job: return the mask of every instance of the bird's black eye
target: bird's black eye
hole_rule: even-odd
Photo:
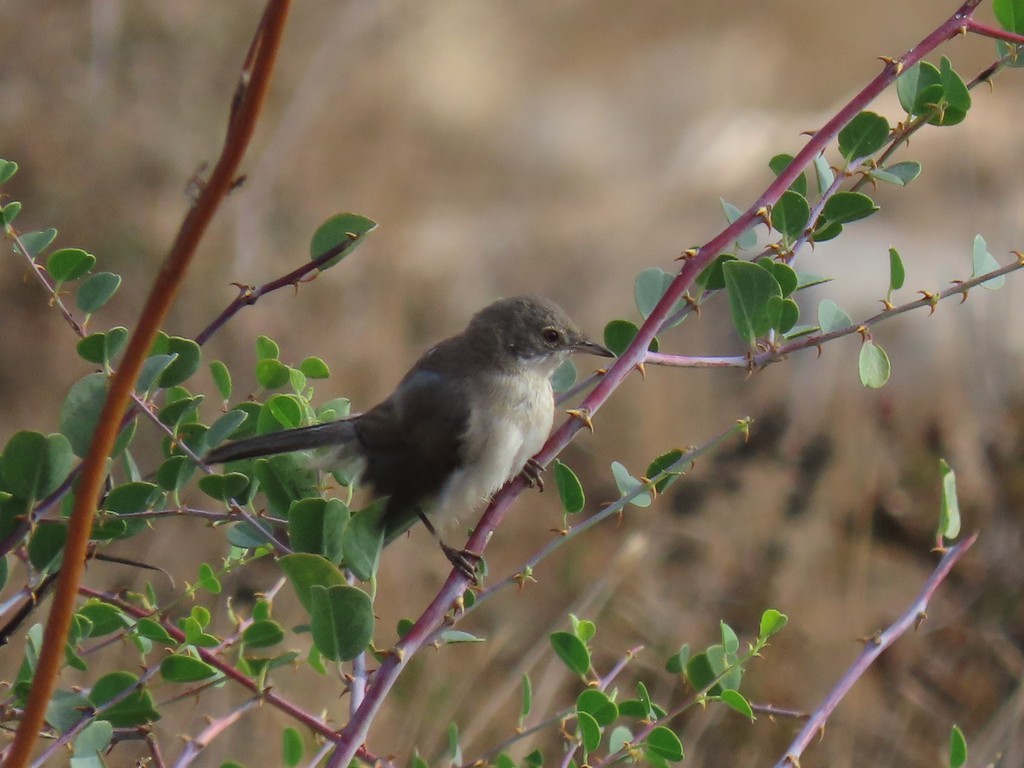
[[[542,336],[545,341],[550,344],[555,344],[561,340],[561,335],[557,329],[553,327],[547,327],[542,332]]]

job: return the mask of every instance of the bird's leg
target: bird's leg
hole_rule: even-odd
[[[522,471],[522,474],[527,484],[531,488],[537,488],[540,492],[544,492],[544,482],[542,477],[542,473],[545,468],[535,459],[531,457],[527,461]]]
[[[456,569],[474,585],[479,584],[476,572],[482,558],[480,554],[472,552],[467,549],[456,549],[447,545],[441,539],[435,527],[421,508],[417,505],[417,514],[427,529],[438,542],[444,554],[448,560]]]

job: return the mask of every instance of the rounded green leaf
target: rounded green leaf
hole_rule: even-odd
[[[297,766],[302,762],[304,751],[302,737],[298,730],[290,726],[285,728],[282,734],[282,759],[286,766]]]
[[[792,190],[786,190],[771,210],[771,226],[789,239],[795,239],[801,236],[806,229],[810,215],[810,207],[806,197]]]
[[[322,556],[304,553],[297,553],[284,556],[279,559],[279,564],[292,585],[300,602],[309,613],[311,611],[312,601],[311,590],[313,586],[319,585],[328,587],[347,584],[344,574],[333,564]]]
[[[358,588],[346,585],[331,586],[313,585],[310,591],[312,605],[311,616],[311,631],[314,642],[319,650],[326,658],[337,661],[349,661],[364,651],[372,639],[374,624],[372,603],[368,595]]]
[[[174,639],[158,621],[148,618],[141,618],[135,626],[135,631],[142,637],[164,644],[169,645],[174,643]]]
[[[290,369],[277,359],[267,358],[259,361],[256,366],[256,378],[260,386],[264,389],[270,390],[279,388],[289,383],[290,377]]]
[[[77,614],[87,619],[92,624],[89,636],[94,638],[104,636],[121,630],[130,625],[131,622],[123,611],[115,606],[93,599],[78,609]]]
[[[205,441],[207,448],[213,448],[236,433],[239,428],[248,418],[248,414],[244,410],[232,409],[221,416],[211,425],[205,436]]]
[[[825,299],[820,302],[818,310],[818,323],[822,333],[831,333],[848,327],[852,324],[852,320],[849,315],[839,308],[837,304],[830,299]]]
[[[550,380],[552,388],[555,393],[561,393],[573,386],[577,379],[577,373],[575,365],[571,359],[567,357],[552,375]]]
[[[950,768],[961,768],[967,762],[967,744],[962,730],[959,726],[954,724],[951,728],[949,746],[949,764]]]
[[[895,248],[889,247],[890,274],[890,280],[889,291],[897,290],[903,287],[905,280],[905,269],[899,253]]]
[[[848,162],[871,155],[883,147],[888,139],[890,128],[886,118],[871,111],[863,111],[854,117],[838,134],[839,151]]]
[[[120,285],[121,281],[121,276],[108,272],[100,272],[92,275],[83,282],[76,293],[76,304],[81,311],[88,314],[94,313],[101,308],[113,297]]]
[[[330,373],[328,366],[320,357],[308,357],[299,364],[299,370],[307,377],[313,379],[325,379],[329,377]]]
[[[872,341],[865,341],[861,347],[858,364],[860,379],[863,386],[875,389],[880,388],[886,384],[890,376],[891,368],[889,358],[883,349]]]
[[[75,248],[63,248],[52,253],[47,260],[47,270],[55,282],[59,284],[65,282],[79,279],[89,273],[96,262],[96,257],[81,249]]]
[[[168,341],[169,353],[177,356],[162,373],[159,378],[159,387],[166,388],[180,384],[192,376],[199,367],[201,358],[201,351],[199,345],[194,340],[178,337],[170,337]]]
[[[260,485],[260,489],[265,495],[272,513],[276,516],[285,517],[292,502],[298,499],[320,496],[316,471],[308,467],[305,462],[293,454],[284,454],[263,459],[259,459],[254,463],[253,472]]]
[[[197,582],[197,586],[213,594],[220,594],[222,590],[222,586],[213,569],[208,563],[202,563],[199,568],[199,577]]]
[[[155,477],[157,484],[163,489],[169,491],[178,491],[191,477],[194,473],[196,468],[191,459],[184,455],[175,455],[165,460],[157,470]]]
[[[961,526],[961,519],[958,502],[955,473],[945,460],[940,459],[940,470],[942,477],[942,497],[938,535],[947,538],[953,539],[959,535]]]
[[[200,490],[207,495],[219,501],[224,502],[239,498],[245,492],[250,482],[248,476],[240,473],[228,473],[226,474],[212,474],[201,477],[198,483]]]
[[[636,306],[641,316],[646,319],[660,300],[674,279],[672,275],[657,267],[652,267],[641,272],[636,276],[634,289]]]
[[[0,159],[0,184],[3,184],[10,180],[16,173],[18,169],[18,165],[16,162],[3,159]]]
[[[232,390],[232,385],[230,371],[223,362],[216,360],[209,364],[210,371],[215,384],[222,399],[226,401],[230,398]]]
[[[865,218],[879,210],[872,199],[863,193],[845,191],[836,193],[825,203],[822,213],[822,218],[830,224],[844,224]]]
[[[936,106],[942,97],[943,89],[939,70],[933,65],[927,62],[919,62],[903,72],[897,80],[897,94],[901,105],[908,114],[915,115],[923,114]]]
[[[601,739],[601,730],[595,719],[588,712],[578,711],[576,715],[578,726],[578,731],[581,744],[583,748],[584,752],[588,754],[598,749]]]
[[[722,691],[719,697],[721,701],[751,720],[755,720],[754,714],[750,705],[742,694],[735,690],[727,689]]]
[[[998,22],[1005,30],[1018,34],[1024,34],[1024,4],[1019,0],[994,0],[993,5],[994,14]],[[4,180],[0,177],[0,184]]]
[[[10,226],[14,221],[23,206],[19,201],[13,201],[4,206],[0,206],[0,226]],[[3,166],[4,161],[0,161],[0,174],[2,174]]]
[[[136,689],[118,702],[97,715],[98,719],[109,721],[115,727],[130,727],[142,725],[160,719],[161,715],[155,708],[151,695],[145,689]],[[120,696],[127,690],[136,687],[139,681],[135,675],[124,671],[118,671],[106,675],[97,680],[89,694],[89,699],[95,707],[99,707]]]
[[[277,426],[292,429],[302,426],[303,418],[303,406],[297,397],[289,395],[273,395],[265,402],[261,417],[265,415],[272,417]]]
[[[62,522],[35,526],[27,546],[29,562],[37,571],[44,572],[54,570],[59,566],[67,536],[67,525]]]
[[[34,258],[47,248],[57,236],[57,230],[53,228],[21,234],[19,240],[29,256]]]
[[[341,546],[344,553],[344,563],[358,579],[365,581],[371,579],[377,570],[384,541],[384,531],[381,525],[379,515],[382,502],[376,503],[352,515],[345,524],[342,534]]]
[[[21,431],[11,437],[0,457],[0,471],[6,490],[21,499],[34,500],[44,497],[60,486],[70,473],[73,463],[71,444],[64,435],[58,434],[46,436],[38,432]]]
[[[341,213],[330,218],[318,228],[311,239],[310,250],[311,259],[315,260],[333,249],[339,249],[339,254],[318,267],[322,271],[336,265],[346,256],[352,252],[364,236],[376,228],[377,223],[366,217],[351,213]]]
[[[763,640],[779,632],[785,625],[788,621],[788,617],[784,614],[774,609],[768,609],[764,611],[760,620],[758,637]]]
[[[684,755],[683,746],[677,735],[666,726],[656,726],[646,738],[646,747],[651,753],[665,760],[676,762],[683,760]]]
[[[1000,265],[987,249],[987,244],[984,238],[979,234],[974,239],[972,254],[972,279],[999,269]],[[1001,275],[981,283],[981,286],[989,290],[997,290],[1005,284],[1005,275]]]
[[[106,496],[102,503],[102,508],[116,514],[127,514],[145,511],[153,506],[162,495],[159,487],[153,483],[142,481],[133,481],[113,488]]]
[[[643,485],[641,481],[631,475],[624,465],[616,461],[611,464],[613,478],[622,497],[632,494]],[[650,505],[653,499],[651,493],[647,490],[634,494],[630,499],[629,503],[635,507],[644,508]]]
[[[591,665],[590,654],[585,644],[574,634],[567,632],[556,632],[550,635],[550,641],[555,652],[571,671],[580,676],[585,676],[590,669]]]
[[[576,708],[578,712],[585,712],[592,716],[598,725],[605,727],[611,724],[619,715],[618,706],[602,691],[590,687],[581,692],[577,699]]]
[[[556,459],[554,463],[554,474],[561,502],[565,511],[571,514],[579,513],[585,505],[585,497],[582,485],[575,473],[565,464]]]
[[[752,347],[758,338],[766,334],[772,327],[772,316],[769,301],[772,297],[782,297],[782,289],[772,273],[758,264],[738,260],[728,262],[722,266],[729,300],[730,310],[734,325],[742,338]]]
[[[653,479],[673,466],[682,458],[683,452],[678,449],[673,449],[654,459],[648,466],[645,475],[648,479]],[[657,482],[654,487],[657,493],[661,493],[673,483],[690,465],[685,465],[678,468]]]
[[[271,620],[255,621],[244,630],[242,638],[248,648],[262,648],[275,645],[283,641],[285,636],[284,630],[280,624]]]
[[[778,176],[785,171],[795,158],[791,155],[787,154],[778,154],[769,160],[769,166],[773,173]],[[807,179],[805,173],[800,173],[789,187],[789,189],[802,196],[806,196],[807,192]]]
[[[160,672],[163,678],[169,682],[186,683],[210,679],[220,674],[216,668],[197,658],[183,654],[172,654],[162,660],[160,666]]]
[[[725,280],[723,270],[723,265],[730,261],[736,261],[737,257],[731,254],[721,254],[713,260],[711,264],[706,267],[697,278],[696,282],[708,291],[725,289]]]
[[[609,322],[604,329],[604,343],[616,356],[620,356],[634,339],[638,331],[638,326],[626,320],[618,319]],[[648,347],[650,351],[657,351],[659,346],[656,338],[651,341]]]

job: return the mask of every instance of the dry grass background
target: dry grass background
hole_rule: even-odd
[[[291,361],[322,354],[335,374],[317,390],[324,399],[344,394],[362,408],[386,393],[423,346],[460,328],[473,310],[496,297],[530,290],[551,295],[594,334],[613,316],[632,316],[632,278],[642,267],[663,266],[722,225],[718,196],[744,206],[768,181],[767,158],[790,150],[878,70],[874,56],[898,54],[954,9],[954,2],[754,3],[741,0],[642,3],[445,0],[433,3],[303,0],[294,11],[267,111],[245,166],[249,180],[226,202],[166,329],[193,335],[234,295],[229,282],[263,283],[301,262],[316,224],[338,210],[373,216],[382,226],[345,264],[293,295],[284,291],[245,311],[210,343],[206,354],[250,372],[258,333],[277,338]],[[748,636],[765,606],[786,611],[792,623],[746,678],[753,701],[812,709],[858,651],[857,640],[897,616],[935,562],[928,550],[938,499],[937,458],[944,455],[958,470],[966,527],[983,531],[978,545],[940,593],[922,630],[900,641],[845,700],[803,765],[936,766],[951,722],[966,728],[975,764],[1024,765],[1021,582],[1024,413],[1020,406],[1019,276],[1005,290],[880,326],[875,335],[894,359],[894,380],[881,392],[866,392],[856,383],[856,342],[850,339],[747,378],[734,373],[653,370],[628,382],[564,458],[585,477],[591,506],[615,496],[607,463],[616,458],[637,471],[667,448],[702,442],[743,415],[758,418],[749,446],[729,445],[651,507],[580,541],[538,571],[539,584],[496,600],[464,623],[488,643],[428,654],[411,665],[371,735],[370,748],[380,753],[436,755],[449,720],[460,722],[468,758],[513,730],[519,674],[531,672],[540,712],[570,702],[576,687],[547,651],[546,633],[565,626],[567,611],[597,619],[596,658],[603,669],[638,641],[648,648],[620,681],[627,692],[638,674],[665,700],[681,696],[657,670],[680,642],[714,643],[720,617]],[[20,227],[58,226],[62,244],[84,246],[126,281],[96,325],[130,324],[187,203],[186,182],[217,150],[237,70],[261,4],[103,0],[74,4],[12,0],[0,31],[0,155],[22,164],[8,192],[24,203]],[[906,297],[968,275],[971,237],[982,231],[996,256],[1024,247],[1024,159],[1019,130],[1024,81],[1011,71],[975,94],[975,109],[964,126],[923,132],[906,156],[924,161],[925,174],[907,190],[879,189],[883,212],[802,258],[802,268],[838,278],[804,303],[805,312],[827,294],[856,316],[875,311],[885,288],[886,247],[897,245],[909,265]],[[0,441],[20,429],[55,430],[62,394],[88,368],[73,352],[73,338],[13,258],[0,268]],[[772,765],[799,725],[762,718],[753,725],[715,707],[680,721],[689,766]],[[420,531],[385,553],[378,604],[382,628],[416,612],[445,576],[444,563]],[[224,553],[222,535],[181,521],[133,541],[133,551],[185,577]],[[558,521],[555,498],[524,496],[489,551],[493,573],[504,574],[545,541]],[[283,718],[266,708],[245,719],[204,755],[204,766],[235,755],[254,765],[275,764]],[[731,353],[740,348],[719,305],[662,340],[671,350]],[[279,676],[277,688],[343,717],[336,684],[301,671]],[[227,688],[175,706],[161,733],[191,732],[238,693]],[[942,49],[968,77],[991,61],[991,45],[973,37]],[[273,572],[254,567],[229,579],[237,600],[267,586]],[[96,564],[88,578],[104,588],[137,582],[137,574]],[[887,95],[877,107],[896,119],[895,97]],[[0,660],[11,675],[17,648]]]

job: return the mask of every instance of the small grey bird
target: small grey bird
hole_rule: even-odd
[[[310,449],[326,449],[315,463],[322,468],[344,468],[347,474],[369,484],[377,497],[387,497],[382,519],[387,544],[419,518],[435,536],[450,562],[474,582],[479,555],[447,546],[437,533],[469,515],[510,479],[525,470],[530,484],[537,484],[540,467],[530,462],[548,437],[554,419],[554,400],[550,377],[571,353],[582,352],[613,358],[613,352],[585,337],[559,306],[539,296],[520,296],[494,302],[477,313],[463,332],[443,341],[427,351],[404,376],[392,394],[366,413],[339,421],[266,434],[226,444],[208,453],[207,463],[221,463],[260,456]]]

